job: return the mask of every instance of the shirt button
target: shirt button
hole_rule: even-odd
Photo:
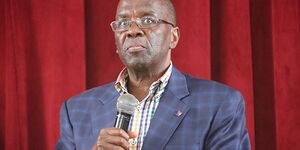
[[[129,139],[129,143],[132,145],[136,145],[137,144],[136,139]]]
[[[141,107],[139,104],[137,107],[138,112],[139,110],[140,112]]]

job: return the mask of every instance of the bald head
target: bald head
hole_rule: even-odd
[[[118,5],[117,16],[120,12],[120,10],[130,10],[135,7],[143,8],[143,6],[149,5],[154,3],[158,4],[160,9],[159,11],[163,11],[162,12],[164,16],[165,17],[160,19],[165,19],[170,22],[176,26],[176,12],[174,7],[171,1],[169,0],[120,0]],[[118,18],[118,16],[115,17]]]
[[[176,12],[174,7],[171,1],[169,0],[161,0],[163,4],[164,7],[165,5],[167,13],[169,19],[171,19],[168,21],[172,22],[175,26],[177,26],[176,23]]]

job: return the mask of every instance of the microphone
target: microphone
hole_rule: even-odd
[[[130,120],[138,104],[138,100],[133,95],[129,94],[121,94],[117,101],[117,113],[114,127],[123,129],[123,130],[127,132],[128,130]]]

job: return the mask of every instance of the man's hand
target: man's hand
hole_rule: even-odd
[[[131,132],[126,133],[124,130],[117,128],[105,128],[100,131],[100,132],[95,145],[93,146],[92,150],[128,150],[129,146],[129,142],[128,142],[130,138],[135,138],[137,135],[135,133]]]

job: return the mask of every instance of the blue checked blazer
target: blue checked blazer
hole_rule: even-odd
[[[142,150],[236,150],[250,150],[250,144],[248,134],[245,125],[244,101],[242,95],[237,91],[229,87],[213,81],[199,79],[183,74],[173,67],[172,74],[166,89],[161,98],[158,107],[152,120],[147,134],[145,138]],[[61,108],[60,117],[60,136],[55,149],[58,150],[90,150],[95,143],[100,130],[107,127],[113,127],[116,114],[116,101],[120,94],[114,89],[114,83],[105,85],[91,89],[74,97],[69,100],[65,101]]]

